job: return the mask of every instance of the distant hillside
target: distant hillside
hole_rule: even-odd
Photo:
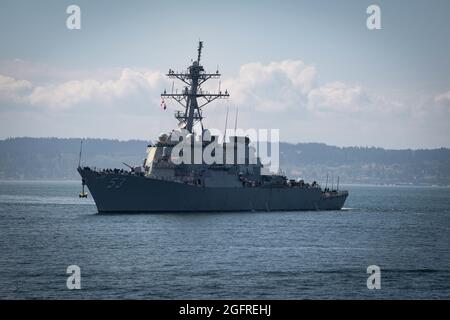
[[[340,181],[346,183],[395,184],[403,184],[450,185],[450,149],[445,148],[424,150],[389,150],[371,147],[346,147],[342,148],[323,144],[311,143],[293,145],[282,143],[280,147],[280,162],[285,171],[291,175],[304,177],[309,180],[325,181],[327,172],[335,177],[340,176]]]
[[[450,185],[450,149],[412,150],[389,150],[378,148],[347,147],[343,148],[314,143],[302,143],[296,144],[280,143],[280,161],[282,169],[290,176],[303,178],[309,181],[315,180],[324,184],[328,171],[331,180],[331,176],[340,176],[341,183],[403,184],[427,184]],[[79,179],[76,169],[80,143],[80,139],[40,138],[13,138],[0,141],[0,179]],[[133,164],[140,164],[145,156],[146,141],[133,140],[124,142],[116,140],[98,139],[86,139],[83,146],[83,163],[102,168],[111,167],[123,167],[122,162]]]
[[[75,171],[78,164],[80,145],[80,139],[42,138],[10,138],[12,139],[0,140],[0,179],[78,179],[80,175]],[[123,167],[122,162],[133,164],[141,164],[145,156],[145,151],[147,143],[143,141],[134,140],[123,142],[123,141],[103,139],[86,139],[83,144],[83,163],[98,167]]]

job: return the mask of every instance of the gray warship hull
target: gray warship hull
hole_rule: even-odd
[[[341,210],[348,195],[347,191],[324,192],[318,188],[251,187],[211,187],[199,186],[178,182],[152,178],[140,175],[117,173],[101,173],[86,167],[77,169],[88,188],[96,204],[99,213],[140,213],[151,212],[155,213],[164,212],[222,212],[245,211],[292,211],[315,210]]]

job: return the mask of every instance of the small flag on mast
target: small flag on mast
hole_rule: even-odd
[[[161,106],[161,108],[162,106],[165,111],[167,107],[164,99],[161,99],[161,104],[160,104]]]

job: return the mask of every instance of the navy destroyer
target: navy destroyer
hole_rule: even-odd
[[[322,188],[316,182],[306,183],[302,180],[289,179],[282,173],[263,173],[263,165],[247,136],[233,136],[219,144],[219,136],[213,136],[203,125],[203,108],[214,100],[229,97],[229,91],[211,93],[203,90],[202,86],[207,80],[220,78],[220,72],[207,73],[200,63],[203,43],[199,42],[197,59],[183,72],[169,71],[166,76],[183,81],[184,86],[183,90],[169,93],[165,90],[161,95],[163,108],[167,107],[164,99],[173,99],[182,106],[183,110],[175,112],[175,118],[179,121],[178,128],[160,135],[156,143],[147,145],[147,155],[142,166],[128,166],[130,169],[99,169],[78,164],[78,171],[82,178],[83,198],[85,194],[83,186],[87,186],[96,204],[99,213],[181,212],[267,211],[334,210],[340,210],[344,204],[349,192],[336,189]],[[198,149],[203,155],[206,150],[214,161],[180,161],[187,158],[193,160]],[[208,139],[200,139],[193,128],[201,126],[200,135],[208,136]]]

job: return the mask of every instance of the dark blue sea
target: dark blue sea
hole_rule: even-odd
[[[80,182],[0,182],[0,299],[42,298],[85,299],[97,298],[156,299],[366,299],[450,299],[450,187],[347,186],[350,195],[343,211],[317,212],[210,213],[116,215],[98,215],[92,199],[79,199]],[[78,265],[81,270],[81,290],[69,290],[66,286],[68,265]],[[381,289],[368,290],[366,283],[368,276],[367,267],[371,265],[378,265],[381,271]]]

